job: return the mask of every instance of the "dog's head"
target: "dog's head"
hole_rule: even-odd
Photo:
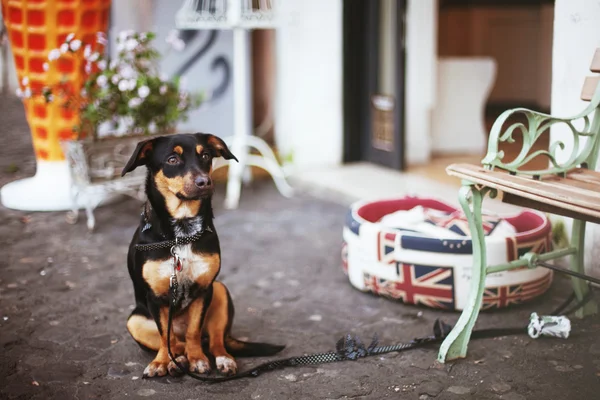
[[[149,172],[152,184],[165,199],[169,210],[179,202],[199,201],[212,196],[214,188],[211,176],[213,158],[222,157],[226,159],[237,159],[230,151],[224,141],[214,135],[201,133],[194,134],[182,134],[163,136],[140,142],[137,146],[122,172],[122,176],[132,171],[139,166],[145,165]]]

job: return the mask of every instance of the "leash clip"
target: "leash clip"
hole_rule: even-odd
[[[173,257],[173,265],[172,276],[176,275],[175,274],[175,271],[179,271],[178,272],[182,270],[182,263],[181,259],[177,253],[176,250],[176,245],[173,245],[170,250],[171,254]]]

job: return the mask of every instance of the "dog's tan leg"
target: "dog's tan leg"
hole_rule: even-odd
[[[167,347],[168,306],[160,308],[160,320],[161,330],[160,341],[157,355],[151,363],[145,368],[143,375],[145,377],[164,376],[169,372],[172,374],[176,373],[169,364],[170,360]],[[185,363],[185,360],[176,356],[183,354],[184,347],[183,343],[179,342],[173,332],[171,332],[171,350],[174,355],[181,364]]]
[[[230,329],[232,321],[229,321],[232,317],[229,312],[229,299],[226,287],[220,282],[213,283],[213,294],[211,303],[208,309],[205,321],[205,331],[208,335],[209,339],[209,351],[215,358],[215,362],[218,370],[224,374],[235,374],[237,371],[237,365],[233,357],[226,351],[224,343],[225,337],[229,334],[228,330]]]
[[[207,373],[210,371],[210,364],[208,359],[203,350],[201,340],[201,330],[202,320],[204,316],[205,306],[206,299],[203,296],[194,300],[188,307],[187,315],[188,319],[186,335],[185,351],[190,367],[190,372]]]

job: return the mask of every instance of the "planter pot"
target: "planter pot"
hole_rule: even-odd
[[[88,228],[92,230],[95,225],[93,210],[99,205],[107,202],[119,195],[127,195],[140,200],[145,200],[145,186],[146,172],[144,168],[135,169],[125,177],[121,177],[122,170],[131,156],[138,142],[158,135],[129,135],[120,137],[112,136],[94,140],[90,139],[62,141],[61,143],[67,162],[71,183],[70,193],[73,204],[81,204],[86,211]],[[74,224],[77,220],[78,208],[74,207],[68,215],[68,221]]]
[[[74,57],[61,64],[60,68],[52,68],[45,72],[42,65],[47,61],[49,50],[60,47],[69,33],[73,33],[88,43],[96,43],[96,32],[106,32],[111,2],[107,0],[66,1],[60,0],[1,0],[3,17],[8,32],[19,82],[25,77],[29,78],[32,90],[37,91],[43,87],[64,80],[79,92],[85,78],[81,65],[83,60]],[[34,211],[50,211],[70,209],[74,206],[69,195],[70,181],[69,169],[60,145],[60,140],[72,139],[72,127],[80,122],[77,113],[67,112],[59,102],[46,103],[40,96],[23,100],[32,137],[37,166],[36,175],[32,178],[10,183],[2,188],[0,194],[2,203],[7,207],[16,209]]]

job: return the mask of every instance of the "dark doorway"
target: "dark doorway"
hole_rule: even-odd
[[[399,170],[404,169],[404,109],[405,87],[405,22],[406,0],[354,0],[343,2],[344,78],[344,162],[367,161]]]

